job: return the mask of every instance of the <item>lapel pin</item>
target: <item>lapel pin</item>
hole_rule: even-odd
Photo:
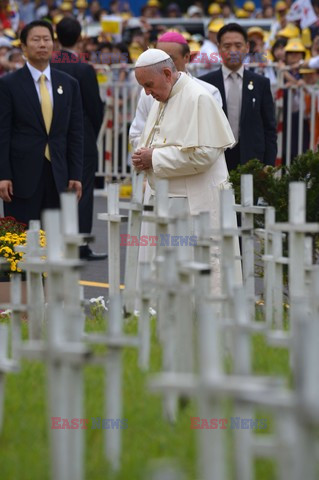
[[[63,94],[63,90],[62,86],[59,86],[57,90],[58,95],[59,94]]]
[[[251,81],[250,80],[248,87],[249,90],[253,90],[254,88],[253,82]]]

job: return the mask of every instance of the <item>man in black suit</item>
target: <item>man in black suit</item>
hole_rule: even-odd
[[[237,144],[231,149],[226,150],[225,155],[229,171],[235,168],[240,164],[244,164],[251,159],[256,158],[268,165],[274,165],[277,153],[277,138],[274,102],[271,92],[269,79],[245,69],[242,64],[249,50],[246,31],[239,25],[235,23],[229,23],[220,29],[217,36],[220,56],[223,64],[219,70],[203,75],[201,79],[213,85],[219,89],[223,100],[223,108],[232,128]]]
[[[83,144],[83,119],[81,98],[78,82],[70,76],[56,70],[51,70],[49,62],[53,48],[53,29],[47,21],[34,21],[24,27],[21,33],[21,42],[24,55],[27,59],[26,65],[21,69],[0,79],[0,196],[4,201],[4,212],[27,224],[32,219],[39,219],[43,208],[59,208],[59,193],[68,190],[74,190],[79,200],[82,192]]]
[[[82,233],[91,233],[93,221],[93,201],[95,173],[97,169],[98,153],[96,144],[98,135],[103,119],[103,104],[100,97],[98,84],[94,68],[85,61],[80,53],[79,47],[81,39],[81,24],[75,19],[70,17],[66,17],[57,24],[56,30],[59,42],[62,47],[61,51],[54,53],[51,64],[52,68],[57,68],[67,73],[78,80],[80,87],[83,107],[84,135],[84,157],[82,187],[82,195],[79,205],[79,231]],[[106,258],[108,254],[99,254],[92,252],[88,245],[80,247],[80,254],[81,258],[89,260],[101,260]]]

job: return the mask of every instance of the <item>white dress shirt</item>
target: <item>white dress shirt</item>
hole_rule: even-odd
[[[234,72],[233,71],[229,69],[224,65],[222,65],[222,71],[224,83],[226,100],[227,99],[230,86],[231,84],[232,86],[232,81],[229,77],[229,75]],[[243,77],[244,71],[244,66],[242,65],[236,72],[239,76],[241,80],[239,83],[239,87],[241,94],[242,92]]]
[[[48,89],[52,105],[53,107],[53,95],[51,77],[51,72],[50,65],[48,65],[46,69],[43,72],[39,70],[34,67],[28,62],[27,63],[27,67],[28,67],[34,81],[36,90],[37,92],[40,103],[41,103],[40,88],[40,78],[42,74],[44,74],[46,78],[46,85]]]

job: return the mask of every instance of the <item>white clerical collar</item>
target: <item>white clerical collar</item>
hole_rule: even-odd
[[[243,77],[244,71],[244,67],[242,64],[241,66],[238,70],[234,72],[224,65],[222,65],[222,71],[224,79],[224,80],[228,78],[231,73],[237,73],[242,79]]]
[[[28,67],[34,81],[37,82],[38,82],[42,74],[44,74],[46,78],[50,83],[51,81],[51,72],[50,65],[48,65],[44,71],[41,71],[32,66],[28,61],[27,63],[27,67]]]
[[[170,94],[169,97],[170,98],[180,91],[188,80],[188,78],[187,74],[183,72],[179,72],[179,77],[173,86]]]
[[[183,73],[179,71],[178,73],[179,73],[178,79],[177,80],[174,85],[175,85],[180,81],[182,74]]]

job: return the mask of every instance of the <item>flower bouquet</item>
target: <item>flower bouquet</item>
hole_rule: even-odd
[[[0,217],[0,257],[5,258],[10,265],[10,273],[23,272],[18,266],[18,262],[23,261],[24,252],[15,252],[14,247],[21,245],[22,246],[26,246],[26,225],[18,221],[12,217]],[[40,246],[45,246],[45,233],[40,229],[40,236],[39,240]],[[6,275],[7,279],[8,275]]]
[[[21,269],[17,267],[17,263],[21,260],[23,256],[23,252],[15,252],[13,247],[20,245],[26,245],[26,225],[17,221],[12,217],[4,217],[0,219],[0,257],[4,257],[10,265],[10,272],[21,272]]]

